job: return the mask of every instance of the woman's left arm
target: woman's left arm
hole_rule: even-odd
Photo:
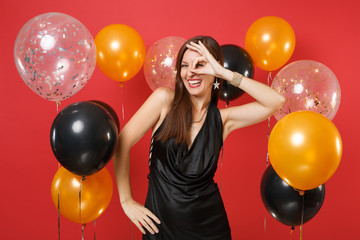
[[[242,77],[241,83],[238,87],[247,93],[257,101],[255,101],[247,104],[221,109],[221,113],[223,118],[224,130],[224,140],[228,134],[234,130],[257,123],[262,121],[273,115],[277,111],[283,106],[285,100],[283,96],[270,87],[264,84],[254,80],[246,77]],[[233,78],[235,73],[225,69],[221,74],[223,79],[229,81],[230,83]]]
[[[224,127],[224,140],[228,134],[234,130],[257,123],[266,119],[272,115],[282,107],[285,100],[283,96],[268,86],[264,84],[233,72],[225,68],[217,61],[214,58],[202,43],[198,42],[199,43],[190,43],[187,47],[200,53],[203,56],[194,61],[193,72],[199,74],[208,74],[225,80],[232,84],[234,84],[254,98],[256,101],[243,105],[221,109],[221,113]],[[199,62],[206,62],[206,67],[199,69],[195,69],[195,65]],[[233,81],[237,79],[237,81]]]

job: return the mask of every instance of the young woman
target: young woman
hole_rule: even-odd
[[[257,123],[266,119],[279,109],[284,104],[284,98],[270,87],[224,68],[221,49],[219,45],[212,37],[200,36],[188,40],[179,51],[176,66],[177,70],[175,92],[166,88],[159,88],[151,95],[121,131],[114,159],[114,167],[121,204],[125,213],[144,235],[142,239],[176,239],[183,240],[202,239],[222,240],[231,239],[230,229],[227,217],[217,184],[213,180],[221,147],[228,134],[234,130]],[[152,129],[152,138],[150,150],[149,169],[149,185],[145,206],[141,205],[132,198],[129,173],[130,157],[130,148],[150,129]],[[243,90],[253,97],[256,101],[245,105],[218,109],[217,105],[219,94],[223,80]]]

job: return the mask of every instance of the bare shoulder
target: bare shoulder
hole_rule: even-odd
[[[172,102],[174,97],[174,91],[172,89],[164,87],[159,87],[161,88],[157,88],[153,93],[153,94],[157,99],[161,101],[161,103],[167,105],[171,105]]]
[[[161,108],[161,115],[166,114],[164,115],[166,115],[170,108],[174,98],[174,92],[172,89],[164,87],[159,87],[161,88],[157,88],[153,93],[151,97],[153,102]],[[161,118],[163,116],[160,116],[160,117]]]
[[[161,88],[157,88],[153,93],[156,97],[164,103],[171,103],[174,98],[174,90],[173,90],[169,88],[163,87],[159,87]]]
[[[172,89],[160,88],[152,93],[138,110],[131,118],[123,128],[120,134],[123,143],[121,144],[128,146],[133,146],[148,130],[157,128],[161,123],[165,117],[170,108],[173,97]]]
[[[157,101],[157,104],[160,104],[161,108],[160,116],[159,116],[158,120],[154,126],[153,127],[153,132],[157,131],[156,130],[161,124],[165,118],[169,111],[174,98],[174,90],[164,87],[160,87],[155,90],[152,95],[154,96],[154,100]]]

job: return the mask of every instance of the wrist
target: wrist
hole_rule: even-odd
[[[127,203],[133,200],[133,198],[132,194],[131,194],[124,196],[123,194],[120,198],[120,204],[122,205]]]
[[[233,72],[233,76],[229,82],[232,85],[239,88],[243,79],[244,76],[237,72]]]

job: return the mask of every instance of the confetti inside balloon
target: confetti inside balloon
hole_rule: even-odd
[[[341,93],[339,84],[337,78],[331,70],[321,63],[311,60],[301,60],[289,64],[279,71],[273,81],[272,87],[285,97],[285,103],[281,109],[273,116],[278,120],[290,113],[302,110],[306,110],[319,113],[325,116],[329,119],[333,119],[340,105]]]
[[[58,101],[65,100],[79,91],[87,82],[91,76],[94,70],[96,62],[96,49],[93,38],[90,33],[82,23],[76,19],[68,15],[60,13],[46,13],[37,16],[28,21],[22,28],[18,34],[15,42],[14,51],[14,56],[15,64],[20,75],[27,85],[36,93],[47,100],[54,101]]]
[[[159,40],[152,45],[149,49],[146,55],[144,66],[144,72],[146,80],[149,86],[153,91],[159,87],[168,87],[174,89],[175,87],[176,67],[176,63],[177,55],[179,50],[186,40],[180,37],[166,37]]]

